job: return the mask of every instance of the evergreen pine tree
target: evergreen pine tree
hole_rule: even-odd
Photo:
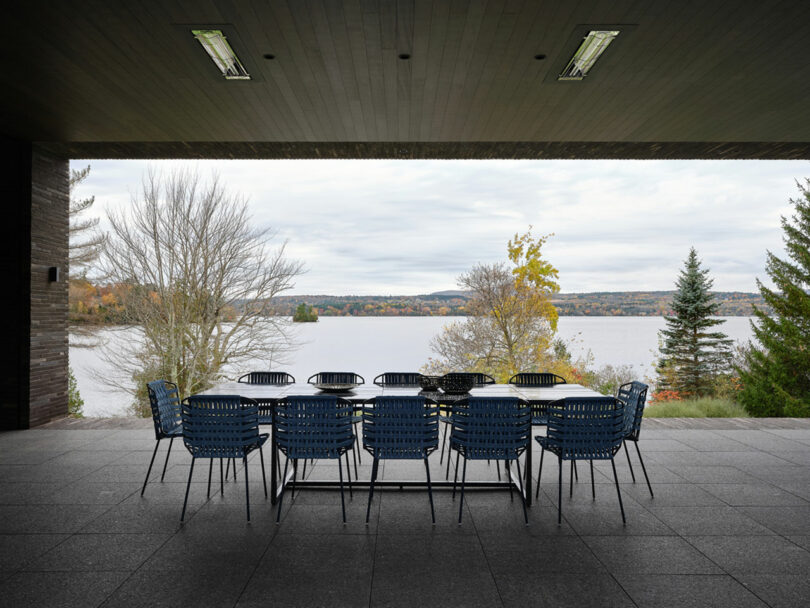
[[[659,389],[676,391],[682,396],[698,397],[712,394],[716,376],[730,371],[732,341],[722,332],[708,330],[725,322],[721,319],[711,317],[717,313],[719,306],[710,290],[714,281],[708,277],[709,269],[703,270],[695,249],[691,248],[676,284],[677,289],[671,305],[674,315],[665,317],[667,328],[659,332],[662,342],[657,384]]]
[[[799,184],[800,198],[790,200],[796,209],[791,222],[783,216],[782,223],[786,251],[789,259],[783,260],[768,252],[766,270],[774,285],[774,290],[765,286],[757,279],[757,285],[766,303],[772,311],[770,315],[755,307],[756,322],[752,326],[758,345],[754,343],[746,356],[744,369],[739,369],[742,385],[740,401],[752,415],[810,417],[810,179],[803,185]]]

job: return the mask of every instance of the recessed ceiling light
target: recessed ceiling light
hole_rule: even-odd
[[[547,57],[546,56],[545,54],[538,54],[534,56],[535,61],[536,60],[543,60]]]
[[[194,36],[200,43],[217,66],[220,71],[225,78],[231,80],[250,80],[250,76],[233,50],[221,30],[209,29],[211,30],[190,30]]]
[[[410,59],[411,55],[407,53],[403,53],[398,55],[398,58],[402,60],[406,60]]]
[[[582,80],[592,68],[596,61],[612,41],[617,37],[620,32],[616,30],[591,30],[585,37],[577,50],[562,72],[557,79],[562,81],[569,80]]]
[[[275,55],[271,53],[267,53],[263,55],[263,58],[267,60],[273,60],[275,59]]]

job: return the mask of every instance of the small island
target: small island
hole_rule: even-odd
[[[301,302],[296,309],[293,315],[293,322],[318,322],[318,314],[311,306]]]

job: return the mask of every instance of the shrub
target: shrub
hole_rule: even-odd
[[[700,417],[735,418],[750,417],[742,406],[729,399],[709,398],[700,398],[698,399],[663,401],[657,401],[648,405],[643,412],[646,417]]]

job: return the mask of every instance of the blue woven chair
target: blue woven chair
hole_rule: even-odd
[[[289,461],[293,462],[293,494],[299,459],[338,459],[343,522],[346,523],[345,504],[341,459],[353,446],[355,439],[353,431],[354,406],[350,402],[333,395],[316,395],[314,396],[289,396],[277,408],[274,426],[275,440],[278,447],[287,457],[282,478],[282,492],[278,502],[277,521],[279,523]]]
[[[290,374],[285,372],[269,371],[252,371],[240,377],[237,382],[258,385],[287,385],[295,383],[295,378]]]
[[[163,380],[158,380],[147,383],[147,389],[149,397],[156,438],[156,443],[142,488],[141,497],[144,494],[161,440],[166,438],[170,440],[161,477],[161,483],[164,479],[174,437],[183,437],[180,402],[176,384]]]
[[[365,380],[361,375],[351,372],[320,372],[309,377],[307,382],[314,385],[321,384],[353,384],[360,385],[365,384]],[[357,467],[358,461],[362,465],[362,457],[359,448],[359,443],[358,434],[355,433],[354,447],[352,449],[355,467],[355,475],[357,478]],[[352,423],[358,425],[362,420],[362,414],[356,413],[353,418]],[[304,461],[304,475],[306,468],[306,461]]]
[[[463,383],[467,377],[472,381],[473,388],[478,388],[496,383],[495,379],[487,374],[478,372],[451,372],[442,377],[443,379],[450,378],[452,381],[457,379]],[[447,439],[448,431],[450,427],[451,417],[447,414],[440,413],[440,421],[445,424],[440,453],[440,464],[442,464]],[[448,451],[448,461],[446,469],[446,479],[449,479],[450,456]],[[498,469],[498,477],[500,481],[500,469]]]
[[[247,520],[250,521],[250,509],[247,455],[258,448],[260,455],[265,497],[267,497],[267,489],[262,447],[270,435],[259,433],[258,418],[258,407],[255,401],[235,395],[194,395],[187,398],[182,405],[183,440],[192,457],[181,519],[183,521],[195,463],[198,458],[210,459],[208,483],[209,496],[213,459],[220,458],[220,470],[222,466],[222,459],[241,458],[244,464]]]
[[[528,387],[552,387],[558,384],[567,384],[566,380],[560,376],[547,372],[542,372],[538,373],[519,373],[512,376],[508,383],[515,386]],[[532,421],[532,425],[547,425],[548,417],[544,409],[539,409],[533,408]]]
[[[452,412],[450,449],[457,451],[459,457],[456,460],[454,488],[458,478],[458,464],[460,456],[464,458],[461,487],[461,497],[458,523],[461,525],[467,460],[488,460],[504,461],[508,479],[510,462],[514,461],[517,467],[517,477],[520,482],[520,493],[525,521],[528,525],[525,491],[520,466],[519,458],[530,445],[530,404],[516,398],[480,397],[471,397],[453,406]]]
[[[512,385],[530,387],[544,387],[553,386],[559,384],[567,384],[566,380],[560,376],[552,373],[543,372],[541,373],[519,373],[514,375],[509,379],[508,383]]]
[[[625,408],[623,428],[624,438],[623,442],[633,482],[636,481],[626,441],[634,442],[639,460],[651,495],[654,499],[654,495],[642,456],[638,444],[641,424],[648,388],[646,384],[636,381],[620,386],[616,397],[625,404]]]
[[[373,494],[380,460],[391,459],[423,460],[425,467],[432,521],[435,525],[435,516],[428,459],[429,455],[438,448],[438,408],[435,402],[426,399],[422,396],[380,396],[370,401],[363,414],[363,446],[372,454],[373,461],[366,518],[368,524]]]
[[[414,372],[388,372],[380,374],[374,378],[373,383],[378,386],[383,387],[419,387],[422,374]]]
[[[613,470],[615,483],[621,511],[623,523],[626,523],[625,515],[614,460],[615,455],[620,449],[623,441],[624,403],[612,397],[592,397],[574,398],[570,397],[553,402],[549,407],[548,432],[546,436],[539,436],[535,438],[542,448],[537,482],[539,487],[542,471],[543,459],[546,449],[557,456],[559,463],[558,490],[558,524],[561,522],[562,470],[564,460],[590,460],[592,495],[595,500],[595,487],[593,475],[593,460],[610,460]],[[571,496],[573,491],[573,483],[570,487]]]

